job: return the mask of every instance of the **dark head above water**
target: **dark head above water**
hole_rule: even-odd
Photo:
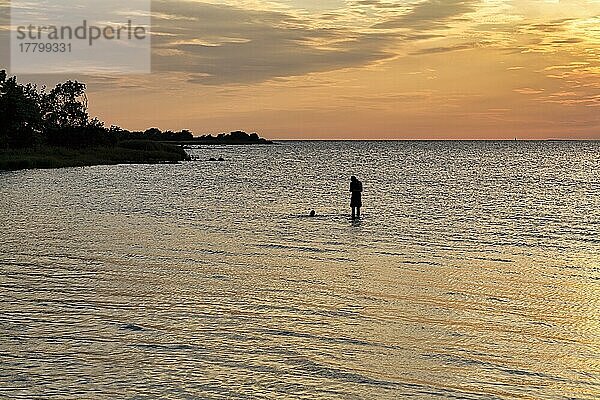
[[[314,217],[316,216],[316,212],[315,210],[311,210],[309,215],[310,217]]]

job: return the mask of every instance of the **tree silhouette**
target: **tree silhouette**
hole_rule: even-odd
[[[48,92],[44,86],[40,88],[32,84],[23,85],[18,83],[16,77],[8,77],[6,71],[0,69],[0,149],[26,147],[35,147],[42,144],[68,147],[113,146],[121,141],[142,140],[173,142],[192,142],[222,144],[270,143],[255,133],[251,134],[241,131],[236,131],[229,134],[222,133],[215,137],[209,134],[196,139],[189,130],[173,131],[162,131],[158,128],[151,128],[144,131],[130,132],[114,125],[107,129],[101,121],[96,118],[90,120],[87,107],[86,84],[70,80],[58,84]]]
[[[16,77],[7,77],[6,71],[0,71],[0,139],[0,148],[11,148],[34,147],[44,143],[52,145],[75,147],[102,145],[111,145],[116,143],[118,136],[104,128],[103,123],[97,119],[90,120],[87,109],[86,85],[76,81],[69,81],[59,84],[47,93],[45,87],[40,88],[32,84],[23,85],[18,83]]]
[[[63,128],[84,127],[89,125],[89,116],[87,110],[87,98],[85,94],[86,85],[76,81],[69,81],[59,84],[47,94],[43,95],[43,104],[44,120],[48,127],[57,128]]]
[[[37,145],[42,139],[43,123],[41,115],[40,102],[40,95],[36,86],[31,84],[25,85],[21,85],[17,83],[16,77],[7,78],[6,71],[0,71],[0,116],[0,147],[29,147]]]

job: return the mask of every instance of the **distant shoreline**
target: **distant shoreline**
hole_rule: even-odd
[[[485,142],[489,143],[498,142],[506,142],[510,143],[519,142],[595,142],[600,142],[600,139],[520,139],[516,140],[512,139],[272,139],[273,143],[276,144],[282,142]]]
[[[184,150],[183,145],[229,145],[274,144],[255,133],[248,134],[244,131],[196,136],[189,130],[174,131],[170,130],[164,131],[155,127],[140,131],[130,131],[115,125],[108,127],[101,120],[89,117],[85,83],[70,80],[58,84],[51,90],[31,84],[25,85],[18,83],[16,76],[9,77],[5,70],[0,70],[0,147],[0,170],[42,169],[98,165],[174,163],[191,160],[190,155]]]
[[[101,165],[177,163],[191,160],[190,156],[183,147],[204,145],[213,146],[225,146],[276,145],[273,141],[260,138],[247,140],[241,139],[230,139],[230,135],[223,137],[199,138],[192,140],[154,140],[142,139],[124,140],[111,145],[78,147],[41,145],[36,147],[18,148],[12,148],[0,150],[0,171],[12,171],[28,169],[50,169]]]
[[[42,146],[35,148],[12,149],[0,150],[0,171],[13,171],[29,169],[50,169],[104,165],[133,164],[171,164],[190,160],[190,157],[181,146],[148,141],[126,141],[113,146],[100,146],[76,148],[53,146]]]
[[[246,141],[224,140],[207,140],[199,139],[195,140],[173,141],[160,141],[160,143],[170,144],[174,144],[182,146],[205,145],[222,145],[226,146],[239,145],[247,146],[254,145],[272,145],[277,144],[273,141],[260,138],[262,139],[255,141]]]

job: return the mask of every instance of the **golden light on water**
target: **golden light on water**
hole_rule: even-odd
[[[326,399],[343,397],[394,399],[404,396],[419,398],[566,398],[596,399],[598,390],[600,340],[598,226],[598,142],[347,142],[287,142],[274,146],[197,147],[190,149],[196,160],[182,164],[104,166],[51,170],[30,170],[1,175],[0,217],[10,235],[0,235],[0,304],[4,334],[0,335],[3,393],[22,399],[34,391],[53,394],[109,394],[133,387],[151,397],[268,397],[273,393]],[[347,173],[356,170],[365,186],[363,220],[350,222]],[[205,161],[222,154],[226,163]],[[306,217],[309,209],[317,209],[316,218]]]
[[[133,395],[151,398],[270,398],[274,397],[380,399],[598,399],[600,394],[600,157],[600,141],[514,140],[600,138],[600,0],[417,0],[268,0],[212,1],[154,0],[154,72],[150,75],[68,76],[88,82],[91,114],[129,129],[192,129],[198,134],[244,129],[270,138],[329,139],[512,139],[500,141],[330,141],[284,141],[246,145],[185,145],[190,159],[181,163],[136,164],[0,172],[0,395],[21,400],[40,394],[50,398]],[[364,184],[362,219],[350,218],[349,176],[358,175]],[[164,144],[117,141],[116,135],[106,153],[143,147],[169,149]],[[42,119],[46,98],[27,109],[38,116],[16,126],[32,127]],[[24,157],[36,157],[38,132],[33,130]],[[53,126],[41,133],[58,136],[61,131]],[[9,166],[39,165],[10,159]],[[0,36],[6,33],[8,23],[0,18]],[[50,160],[64,149],[48,148]],[[35,76],[35,82],[63,78]]]

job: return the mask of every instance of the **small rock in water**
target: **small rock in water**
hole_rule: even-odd
[[[132,324],[125,324],[121,326],[120,329],[124,330],[137,331],[142,331],[143,329],[142,327]]]

